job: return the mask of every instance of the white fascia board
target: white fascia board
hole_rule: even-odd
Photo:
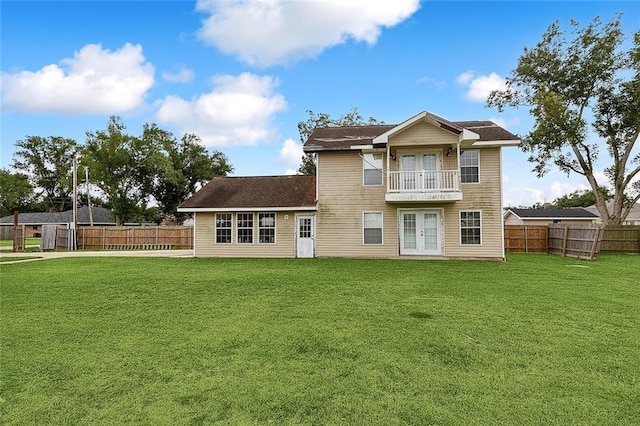
[[[518,218],[518,219],[522,219],[514,212],[510,209],[507,209],[504,213],[503,215],[503,219],[506,219],[509,214],[511,214]]]
[[[317,211],[316,205],[311,207],[266,207],[244,208],[178,208],[177,211],[185,213],[190,212],[258,212],[264,212],[287,211]]]
[[[498,140],[496,141],[477,141],[472,144],[472,146],[477,147],[495,147],[512,146],[516,146],[520,145],[521,141],[519,140]]]
[[[373,145],[353,145],[349,148],[352,150],[369,150],[373,149]]]
[[[476,141],[480,139],[480,135],[467,129],[463,129],[462,133],[459,136],[459,143],[463,142],[464,141]]]

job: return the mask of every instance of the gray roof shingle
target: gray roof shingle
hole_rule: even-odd
[[[509,210],[521,218],[540,219],[552,219],[563,218],[567,219],[571,218],[582,219],[596,219],[597,216],[581,207],[574,207],[576,208],[554,209],[532,209],[510,208]]]
[[[64,224],[73,222],[73,213],[71,209],[63,212],[46,212],[24,213],[19,213],[19,224],[33,225],[52,224]],[[91,210],[94,225],[116,225],[113,219],[110,210],[102,207],[92,207]],[[78,208],[78,223],[84,225],[90,224],[89,209],[88,205]],[[0,224],[13,224],[13,215],[0,218]]]
[[[305,152],[331,151],[350,150],[352,145],[364,145],[371,144],[374,138],[398,126],[396,125],[366,125],[362,126],[330,127],[317,127],[311,134],[303,146]],[[509,132],[491,121],[459,121],[451,123],[457,126],[467,129],[478,134],[480,137],[479,141],[499,141],[518,140],[519,137]],[[384,143],[380,147],[384,148]]]
[[[227,209],[232,210],[238,208],[280,208],[315,207],[316,203],[315,190],[315,176],[297,175],[280,176],[225,177],[215,177],[195,194],[180,205],[179,209],[186,211],[193,209]]]

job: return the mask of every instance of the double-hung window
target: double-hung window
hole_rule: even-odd
[[[377,186],[382,185],[383,181],[383,173],[382,169],[383,165],[383,154],[375,153],[362,154],[363,162],[363,184],[366,186]]]
[[[480,211],[460,211],[460,241],[462,245],[481,245],[481,215]]]
[[[237,243],[244,243],[248,244],[253,243],[253,226],[254,217],[253,213],[237,213]]]
[[[275,242],[276,218],[275,213],[258,213],[259,218],[258,222],[259,228],[259,238],[258,242],[262,244],[274,244]]]
[[[383,244],[383,212],[363,212],[363,244],[367,245],[372,244]]]
[[[216,234],[215,239],[216,243],[223,243],[230,244],[232,241],[232,213],[216,213],[215,226]]]
[[[460,156],[461,176],[461,183],[479,183],[479,150],[468,150],[463,152]]]

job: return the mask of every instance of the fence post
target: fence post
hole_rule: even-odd
[[[599,226],[596,226],[595,234],[590,255],[589,260],[591,260],[595,257],[597,246],[599,242],[600,235],[601,229]]]
[[[525,249],[525,253],[528,253],[528,228],[525,224],[524,229],[524,237]]]
[[[562,256],[566,256],[566,252],[568,237],[568,225],[564,225],[563,237]]]

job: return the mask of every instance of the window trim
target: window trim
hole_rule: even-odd
[[[257,244],[267,244],[269,245],[278,243],[276,238],[277,232],[277,214],[274,212],[258,212],[258,235]],[[261,215],[273,215],[274,222],[273,227],[261,227],[260,221]],[[273,229],[273,242],[262,242],[260,232],[263,229],[267,230],[269,229]]]
[[[476,149],[468,149],[460,153],[460,183],[463,184],[479,184],[481,183],[480,172],[481,171],[480,166],[480,150]],[[477,156],[477,166],[473,166],[477,168],[477,174],[478,180],[476,181],[468,182],[464,182],[463,179],[463,175],[462,171],[463,167],[462,162],[462,155],[467,152],[476,152]],[[465,167],[470,168],[470,165]]]
[[[366,152],[361,154],[362,162],[362,185],[368,187],[376,187],[384,185],[384,157],[383,153],[373,152]],[[380,170],[380,184],[367,184],[365,178],[365,170]],[[380,166],[379,168],[374,165],[375,158],[373,157],[376,155],[380,155]],[[370,160],[365,157],[367,156],[373,156]]]
[[[460,246],[481,246],[483,242],[483,225],[482,210],[459,210],[459,224]],[[479,227],[472,226],[474,227],[465,226],[464,229],[479,229],[479,243],[475,243],[463,242],[463,234],[462,217],[463,213],[478,213]]]
[[[244,212],[242,213],[236,213],[236,244],[254,244],[255,240],[255,212]],[[251,229],[251,241],[249,242],[240,241],[240,230],[246,230]],[[239,225],[241,215],[251,216],[251,226],[250,228],[245,226],[241,227]]]
[[[225,212],[215,213],[214,220],[214,244],[233,244],[234,239],[233,238],[233,226],[234,220],[233,213]],[[230,233],[229,232],[229,237],[230,237],[228,242],[222,242],[218,241],[218,232],[222,229],[229,229]],[[223,215],[229,215],[229,220],[230,226],[228,227],[222,228],[218,226],[218,217]]]
[[[384,213],[381,211],[362,211],[362,245],[369,246],[377,246],[384,245]],[[365,216],[368,214],[378,214],[380,218],[380,224],[381,238],[380,242],[372,243],[367,243],[365,240],[365,229],[379,229],[377,228],[365,228]]]

